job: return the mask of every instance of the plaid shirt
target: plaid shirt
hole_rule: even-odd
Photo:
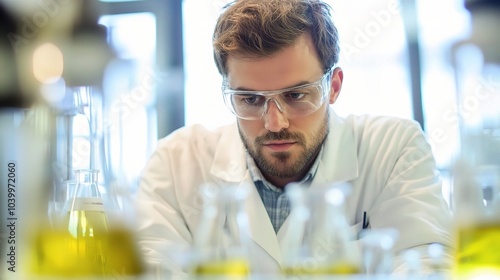
[[[275,186],[266,180],[252,158],[247,151],[246,156],[246,163],[252,179],[260,195],[275,231],[276,234],[290,213],[290,201],[284,190]],[[310,170],[299,183],[310,183],[314,177],[318,167],[323,150],[322,148]]]

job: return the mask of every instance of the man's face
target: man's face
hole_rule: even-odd
[[[286,104],[280,104],[285,112],[281,112],[273,100],[268,101],[268,110],[260,120],[250,120],[238,119],[239,132],[242,140],[247,149],[266,179],[278,186],[283,186],[292,181],[300,179],[307,173],[328,133],[328,103],[333,104],[339,93],[342,79],[342,72],[339,68],[333,72],[331,81],[325,89],[329,94],[323,105],[316,111],[308,115],[289,117],[286,110]],[[323,76],[322,66],[309,36],[303,36],[292,46],[283,50],[272,57],[257,59],[229,57],[227,64],[229,71],[227,80],[231,89],[258,90],[276,90],[317,81]]]

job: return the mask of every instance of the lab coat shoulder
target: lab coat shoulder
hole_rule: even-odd
[[[398,234],[393,248],[396,254],[394,267],[397,272],[406,270],[403,251],[416,250],[424,262],[430,263],[429,244],[439,243],[449,249],[442,261],[449,265],[452,261],[452,257],[449,253],[454,245],[451,214],[443,195],[441,181],[431,148],[421,127],[416,121],[402,118],[363,115],[358,117],[353,115],[335,122],[331,130],[335,131],[335,126],[346,135],[343,140],[335,144],[343,147],[339,153],[342,165],[357,164],[349,169],[356,168],[357,174],[350,182],[353,187],[347,206],[349,219],[354,224],[356,229],[361,229],[363,213],[367,215],[370,229],[393,228]],[[324,161],[330,161],[329,166],[340,165],[330,160],[336,156],[331,153],[326,153]]]
[[[232,124],[211,131],[200,125],[186,126],[175,131],[159,141],[155,151],[144,169],[138,198],[144,197],[145,201],[152,197],[157,198],[186,220],[187,226],[195,225],[202,208],[203,201],[200,197],[200,188],[208,184],[221,185],[227,181],[241,179],[245,173],[244,156],[244,149],[240,141],[236,125]]]
[[[388,179],[387,176],[394,175],[395,167],[401,168],[401,163],[405,168],[409,162],[417,158],[404,158],[409,153],[413,153],[412,157],[418,156],[423,157],[427,160],[426,165],[430,169],[428,174],[433,174],[433,170],[436,168],[431,149],[419,124],[413,120],[393,117],[375,116],[365,116],[351,117],[347,120],[353,123],[352,124],[357,145],[358,157],[364,159],[363,164],[374,164],[371,168],[379,167],[378,170],[381,179]]]
[[[168,189],[177,195],[181,194],[183,188],[187,191],[195,184],[201,184],[204,178],[209,177],[206,166],[210,166],[213,160],[216,146],[222,137],[222,133],[210,131],[199,125],[194,125],[178,129],[159,141],[154,153],[151,157],[142,174],[142,185],[140,189],[149,188],[156,191],[163,189]],[[188,184],[189,179],[198,179],[198,183],[192,182]]]
[[[206,158],[213,158],[217,144],[228,134],[233,132],[233,125],[225,126],[218,128],[214,130],[210,130],[203,126],[195,123],[194,125],[186,126],[176,130],[160,140],[157,147],[156,152],[163,154],[188,155],[202,157],[205,155],[211,155]]]
[[[437,243],[452,247],[454,243],[451,232],[451,214],[442,192],[442,184],[431,148],[421,127],[416,121],[412,120],[392,117],[354,116],[348,116],[346,121],[352,129],[358,162],[359,176],[352,181],[355,195],[358,219],[362,212],[367,212],[371,228],[395,228],[400,234],[395,246],[396,251]]]
[[[371,185],[376,185],[382,187],[378,191],[386,190],[397,191],[409,190],[413,188],[427,187],[433,185],[441,185],[440,179],[432,150],[419,123],[413,120],[393,117],[375,116],[359,116],[347,118],[352,124],[358,158],[359,168],[366,175],[359,177],[371,178],[369,179],[377,178],[378,180],[374,182],[372,180]],[[367,176],[365,172],[370,172],[373,176]],[[411,185],[402,183],[411,181]]]
[[[237,180],[244,175],[244,149],[239,138],[237,127],[233,124],[212,130],[207,129],[200,125],[186,126],[175,131],[160,140],[142,173],[140,185],[135,199],[137,215],[138,241],[146,259],[150,262],[160,262],[173,271],[179,271],[183,267],[174,261],[175,257],[164,255],[168,252],[179,252],[192,246],[194,234],[199,224],[204,205],[204,198],[200,190],[204,185],[211,184],[216,187],[223,185],[226,180]],[[231,169],[231,163],[236,166]]]
[[[354,179],[363,186],[367,185],[383,187],[402,153],[414,140],[424,149],[423,153],[430,153],[429,148],[418,123],[412,120],[386,116],[352,115],[342,118],[333,113],[330,131],[325,147],[325,152],[322,159],[324,172],[328,181],[344,181]],[[366,180],[371,180],[370,184]]]
[[[185,174],[188,170],[198,177],[205,179],[209,179],[212,171],[211,167],[216,163],[220,164],[230,159],[241,158],[244,154],[244,149],[241,143],[235,123],[218,128],[214,130],[210,130],[200,125],[194,125],[181,128],[175,131],[166,137],[160,140],[156,152],[161,157],[174,163],[175,161],[175,166],[169,166],[171,169],[181,171],[171,175],[182,175],[179,182],[182,182],[188,174]],[[212,174],[217,176],[221,174]]]
[[[419,123],[413,120],[389,116],[380,116],[360,115],[361,116],[351,115],[346,118],[346,122],[350,124],[356,137],[356,144],[365,146],[357,146],[360,147],[367,147],[375,145],[382,145],[397,144],[397,146],[392,146],[390,151],[398,151],[406,145],[413,137],[424,136]]]

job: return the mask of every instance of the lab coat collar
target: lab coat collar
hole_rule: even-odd
[[[246,172],[245,178],[240,185],[240,187],[251,185],[248,200],[245,206],[250,225],[250,238],[263,249],[275,260],[276,260],[277,266],[280,266],[282,261],[282,257],[278,239],[270,219],[261,218],[266,217],[268,214],[260,196],[256,188],[255,188],[249,172]],[[258,263],[260,260],[250,260],[254,263]]]
[[[236,123],[220,128],[221,136],[215,151],[214,160],[210,170],[210,173],[224,182],[231,183],[238,183],[242,182],[247,171],[245,157],[246,152],[243,144],[240,138]]]
[[[346,182],[354,179],[359,176],[357,149],[357,140],[354,135],[354,126],[348,123],[350,120],[339,117],[331,108],[330,111],[330,130],[326,140],[320,164],[319,164],[317,172],[312,183],[312,186],[319,185],[324,185],[325,183],[338,182]]]

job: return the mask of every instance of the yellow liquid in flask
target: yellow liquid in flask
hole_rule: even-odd
[[[68,227],[48,228],[42,230],[34,237],[34,250],[31,269],[34,274],[43,275],[50,275],[71,277],[76,276],[87,276],[91,275],[98,276],[138,275],[144,272],[144,267],[137,250],[131,232],[123,228],[109,230],[106,215],[101,211],[72,211],[68,214],[67,221]]]

